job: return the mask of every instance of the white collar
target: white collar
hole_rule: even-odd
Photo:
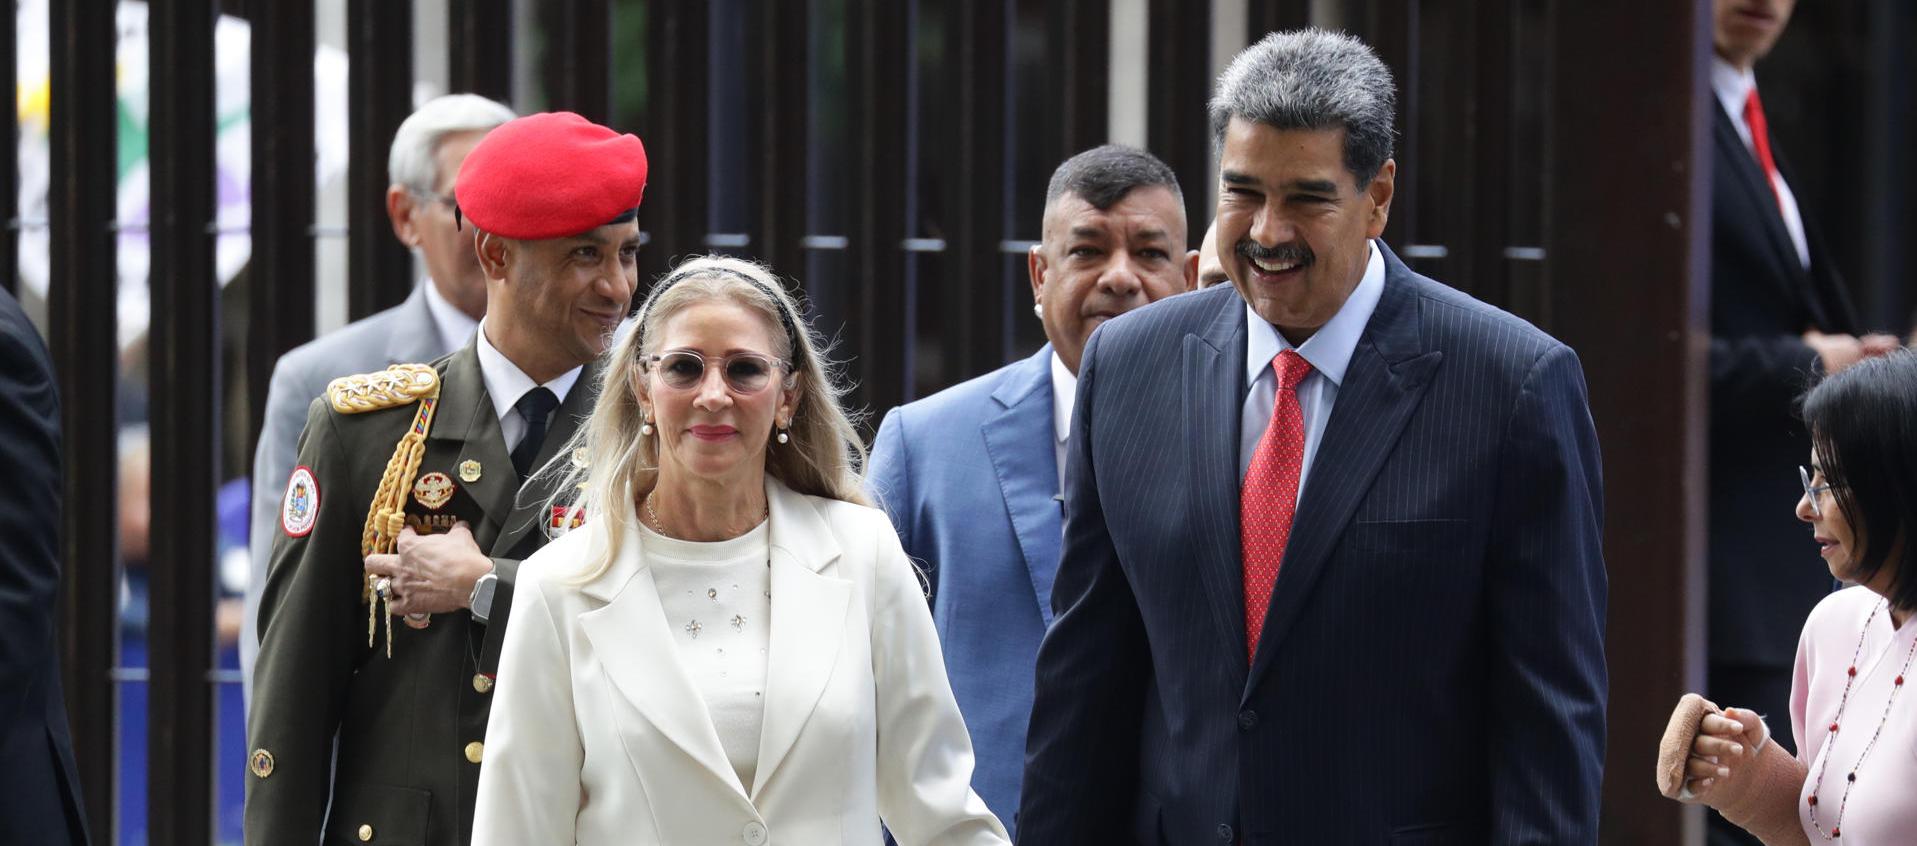
[[[1738,125],[1744,125],[1743,112],[1745,103],[1757,85],[1753,70],[1737,68],[1713,52],[1711,59],[1711,79],[1713,91],[1729,117]]]
[[[442,295],[433,279],[429,275],[419,283],[422,287],[428,310],[440,336],[442,349],[446,352],[457,350],[476,332],[479,322],[452,304]]]
[[[1058,443],[1064,443],[1069,435],[1076,390],[1077,377],[1070,371],[1055,350],[1051,357],[1051,365],[1050,370],[1053,389],[1055,436]]]
[[[476,336],[477,355],[483,378],[499,419],[504,419],[525,393],[539,386],[489,342],[483,319],[479,324]],[[584,366],[578,366],[543,384],[563,403],[582,371]]]
[[[1382,254],[1374,242],[1368,241],[1369,258],[1360,281],[1334,316],[1296,349],[1311,364],[1313,373],[1321,374],[1334,385],[1341,385],[1356,346],[1382,294],[1385,274]],[[1246,304],[1247,334],[1246,361],[1247,385],[1254,383],[1277,355],[1292,346],[1287,339]]]

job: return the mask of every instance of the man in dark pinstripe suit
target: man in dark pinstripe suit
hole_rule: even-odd
[[[1163,301],[1104,323],[1085,347],[1069,449],[1063,551],[1052,596],[1057,618],[1040,648],[1019,822],[1021,842],[1040,844],[1543,844],[1595,842],[1604,738],[1606,581],[1601,554],[1601,466],[1579,361],[1570,349],[1525,322],[1408,270],[1380,241],[1394,187],[1392,78],[1372,50],[1352,37],[1307,30],[1273,35],[1241,54],[1221,78],[1210,112],[1221,163],[1217,251],[1233,283]]]

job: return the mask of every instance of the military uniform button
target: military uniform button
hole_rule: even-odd
[[[466,759],[470,762],[476,764],[481,763],[483,756],[484,746],[482,742],[475,741],[467,744],[464,750]]]
[[[489,693],[495,682],[483,674],[475,674],[472,681],[472,685],[475,691],[482,694]]]
[[[371,842],[374,836],[374,829],[368,824],[362,824],[358,829],[357,833],[358,839],[362,842]]]

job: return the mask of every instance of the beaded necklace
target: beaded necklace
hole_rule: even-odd
[[[1846,782],[1836,817],[1829,832],[1823,830],[1817,819],[1818,797],[1829,762],[1834,753],[1834,743],[1852,687],[1858,674],[1857,664],[1871,625],[1878,614],[1888,607],[1888,599],[1876,606],[1866,620],[1847,673],[1846,683],[1836,714],[1828,727],[1829,736],[1826,740],[1816,779],[1808,799],[1809,817],[1813,829],[1826,841],[1841,838],[1841,822],[1847,807],[1849,795],[1857,780],[1857,774],[1876,746],[1896,698],[1903,688],[1913,657],[1917,657],[1917,640],[1914,640],[1903,665],[1894,679],[1893,686],[1878,724],[1865,748],[1846,776]]]

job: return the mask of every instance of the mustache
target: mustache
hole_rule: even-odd
[[[1270,262],[1296,263],[1300,268],[1308,267],[1315,263],[1315,254],[1309,247],[1302,244],[1283,244],[1268,248],[1260,245],[1247,237],[1239,241],[1234,248],[1236,253],[1248,259]]]

